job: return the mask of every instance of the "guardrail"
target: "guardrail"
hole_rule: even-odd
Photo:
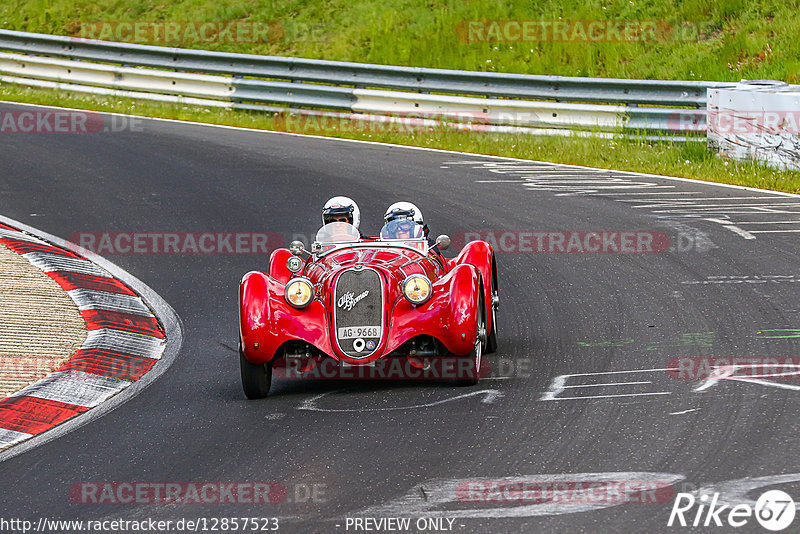
[[[0,30],[0,67],[0,82],[139,98],[270,111],[300,109],[347,111],[346,117],[372,120],[376,116],[429,118],[434,117],[478,126],[485,131],[515,131],[568,135],[577,130],[600,132],[635,131],[675,136],[705,133],[706,89],[735,85],[720,82],[637,80],[560,77],[403,67],[217,52],[113,42]]]

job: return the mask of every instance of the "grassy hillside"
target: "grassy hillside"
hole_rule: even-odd
[[[174,45],[220,50],[390,64],[576,76],[726,80],[769,78],[800,83],[800,40],[796,39],[800,21],[799,1],[757,0],[556,0],[532,1],[506,0],[396,0],[390,3],[371,0],[275,0],[249,3],[238,0],[173,0],[169,2],[136,2],[132,0],[5,0],[0,3],[0,26],[7,29],[77,36],[89,22],[114,23],[121,21],[212,21],[271,22],[271,32],[265,42],[193,42],[185,40]],[[626,25],[651,24],[658,30],[631,41],[581,39],[581,32],[573,33],[576,20],[586,29],[591,21],[619,21]],[[527,39],[515,39],[515,27],[503,25],[512,39],[493,39],[489,21],[565,21],[571,26],[567,40],[552,41],[552,32],[532,32]],[[468,41],[468,21],[484,21],[485,32],[472,35],[490,39]],[[151,44],[165,44],[161,39]]]

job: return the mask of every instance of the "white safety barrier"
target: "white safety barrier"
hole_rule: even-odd
[[[716,88],[708,90],[708,146],[725,156],[737,160],[755,160],[776,168],[800,170],[800,85],[789,85],[783,82],[767,81],[742,82],[734,88]]]

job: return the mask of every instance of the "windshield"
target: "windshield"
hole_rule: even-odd
[[[409,241],[415,241],[424,240],[424,227],[409,219],[398,219],[389,222],[381,229],[380,236],[381,240],[390,241],[398,240]]]
[[[348,223],[344,222],[333,222],[323,226],[317,233],[315,242],[322,244],[343,243],[351,243],[360,241],[360,233],[355,227]]]

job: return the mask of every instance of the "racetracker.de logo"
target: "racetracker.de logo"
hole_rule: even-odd
[[[276,130],[299,133],[310,132],[338,131],[360,133],[414,133],[444,131],[451,132],[482,132],[487,130],[492,121],[489,113],[463,110],[444,110],[428,111],[416,109],[414,111],[377,115],[362,113],[325,112],[306,110],[279,113],[275,115],[273,125]],[[520,117],[510,116],[505,120],[512,121]]]
[[[79,482],[71,485],[69,492],[70,500],[77,504],[245,504],[275,504],[283,502],[287,499],[287,490],[284,485],[276,482]]]
[[[459,40],[466,43],[483,42],[658,42],[677,40],[684,40],[685,36],[675,27],[663,20],[560,20],[482,20],[462,21],[455,27]]]
[[[109,115],[84,111],[58,110],[45,110],[41,109],[26,111],[0,111],[0,134],[74,134],[113,133],[126,131],[139,132],[143,131],[141,118],[116,115]]]
[[[667,128],[672,131],[679,132],[704,132],[708,131],[720,134],[742,135],[746,134],[783,133],[796,134],[800,133],[800,110],[732,110],[720,109],[718,110],[690,110],[673,113],[667,116]]]
[[[75,39],[101,40],[134,43],[186,44],[195,43],[275,43],[283,39],[286,33],[283,23],[273,21],[240,21],[236,22],[224,21],[95,21],[81,23],[78,35]]]
[[[272,251],[285,245],[285,240],[282,234],[271,232],[136,232],[84,232],[70,235],[69,240],[87,250],[100,254],[170,254],[185,255],[208,254],[268,254]]]
[[[289,357],[274,361],[273,376],[278,379],[291,380],[322,379],[345,380],[455,380],[469,378],[474,374],[475,365],[474,360],[466,357],[455,357],[441,356],[420,358],[410,357],[392,357],[379,359],[368,365],[342,365],[332,358],[325,356],[312,356],[308,357]],[[482,378],[490,376],[492,372],[491,365],[487,359],[482,359],[478,375]],[[506,371],[510,366],[506,365]]]
[[[478,240],[487,241],[497,253],[657,253],[666,252],[670,245],[670,238],[666,233],[659,231],[521,231],[499,230],[462,231],[453,236],[453,245],[458,249],[470,242]]]

